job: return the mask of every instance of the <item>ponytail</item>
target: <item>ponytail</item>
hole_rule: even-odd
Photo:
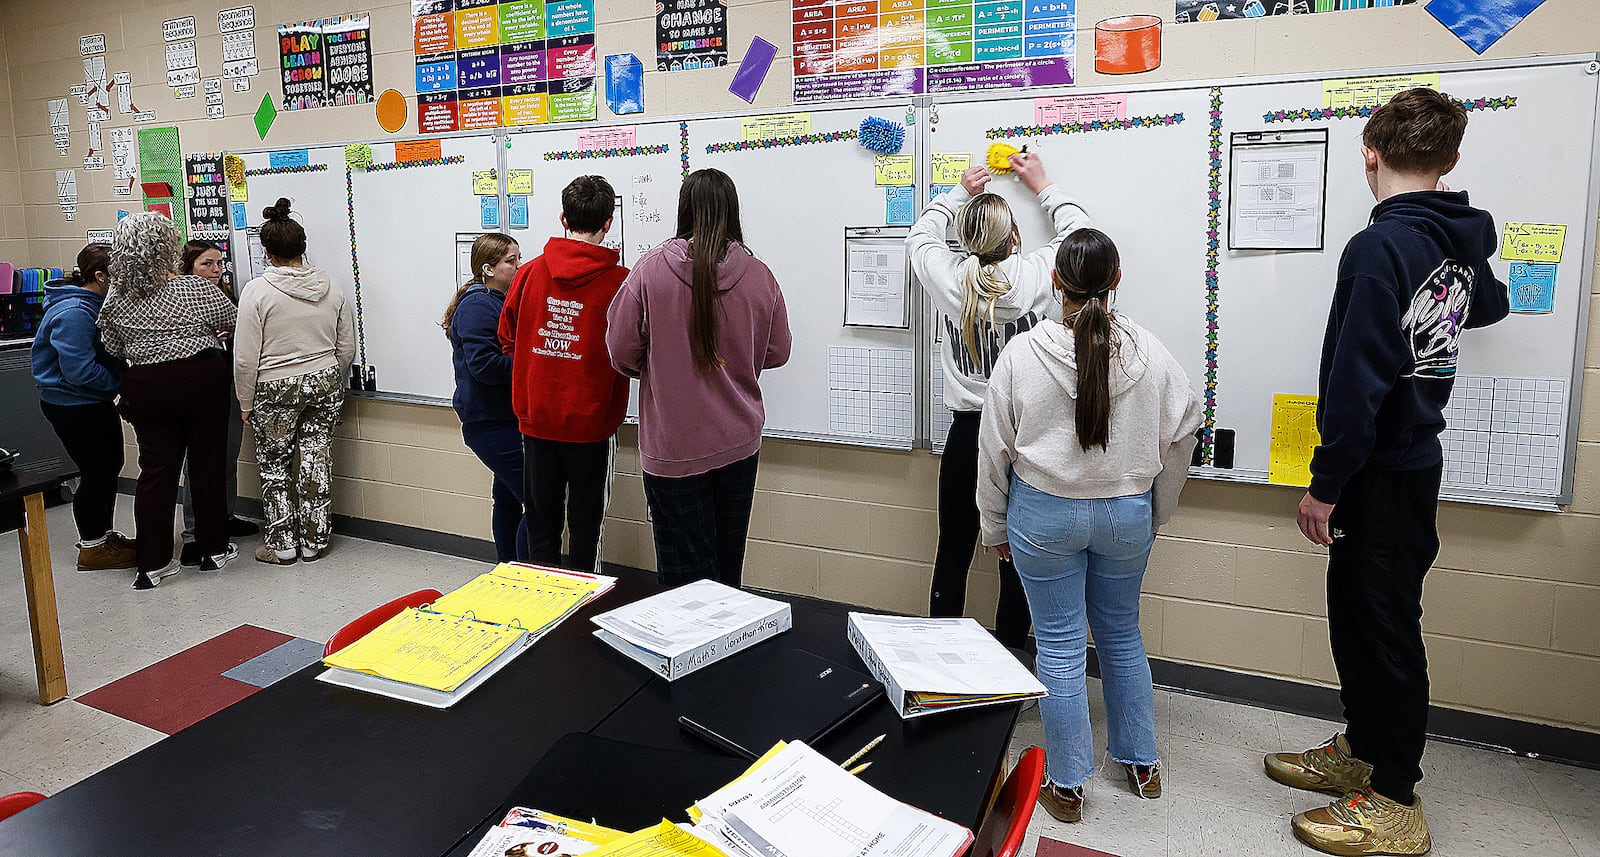
[[[1063,321],[1073,332],[1077,377],[1075,426],[1080,446],[1086,453],[1096,446],[1103,450],[1108,447],[1111,400],[1109,379],[1111,358],[1117,345],[1113,338],[1112,315],[1107,303],[1109,291],[1116,286],[1120,273],[1120,259],[1115,245],[1108,236],[1096,229],[1088,228],[1072,232],[1058,249],[1053,279],[1067,301],[1082,305]]]
[[[962,206],[957,215],[957,232],[961,245],[970,253],[959,265],[957,273],[962,289],[960,329],[963,343],[974,364],[985,365],[979,347],[978,323],[994,326],[994,302],[1009,293],[1012,286],[997,264],[1010,256],[1017,241],[1017,229],[1009,205],[997,194],[985,193],[974,197]]]
[[[680,192],[676,238],[689,240],[692,267],[691,284],[691,347],[696,369],[705,372],[713,371],[725,365],[719,349],[718,285],[717,269],[721,261],[743,241],[736,188],[729,176],[719,170],[707,168],[695,171],[685,179]]]
[[[75,270],[67,277],[73,284],[81,287],[96,281],[96,274],[103,272],[109,274],[111,255],[111,245],[102,243],[92,243],[85,246],[77,256]]]

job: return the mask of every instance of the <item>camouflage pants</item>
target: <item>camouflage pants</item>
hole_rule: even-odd
[[[313,373],[258,383],[252,420],[265,517],[264,542],[278,552],[304,547],[317,550],[327,547],[331,535],[332,433],[340,415],[344,399],[341,371],[336,366]]]

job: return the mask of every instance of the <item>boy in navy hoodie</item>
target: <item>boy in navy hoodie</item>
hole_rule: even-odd
[[[512,404],[522,434],[529,557],[535,563],[560,564],[563,528],[569,533],[569,565],[588,571],[596,570],[615,450],[615,433],[627,414],[628,379],[613,369],[606,342],[607,310],[628,272],[616,250],[601,245],[613,222],[616,193],[602,176],[579,176],[563,189],[561,222],[567,237],[550,237],[542,254],[521,266],[508,292],[499,322],[499,341],[511,357]]]
[[[121,388],[126,366],[105,351],[96,321],[107,290],[111,247],[105,244],[89,244],[79,253],[75,272],[68,277],[47,283],[45,291],[45,312],[35,336],[31,353],[32,373],[38,386],[41,408],[79,471],[79,487],[73,498],[73,511],[79,535],[77,569],[83,571],[134,568],[136,559],[132,541],[112,529],[118,478],[123,465],[124,447],[120,421],[113,402]]]
[[[1298,525],[1309,541],[1329,548],[1328,613],[1331,647],[1340,679],[1347,730],[1319,749],[1267,756],[1266,771],[1275,781],[1345,796],[1329,806],[1294,816],[1294,834],[1315,849],[1337,854],[1424,854],[1432,843],[1414,786],[1420,780],[1429,700],[1427,665],[1420,621],[1423,578],[1439,551],[1436,516],[1442,471],[1441,431],[1457,368],[1462,331],[1499,322],[1509,313],[1509,292],[1489,268],[1497,237],[1492,216],[1470,206],[1466,192],[1450,192],[1441,179],[1456,166],[1468,116],[1461,105],[1444,94],[1421,88],[1401,93],[1374,113],[1362,133],[1366,175],[1377,203],[1369,226],[1351,239],[1342,257],[1322,352],[1317,420],[1322,442],[1313,455],[1311,485],[1299,506]]]

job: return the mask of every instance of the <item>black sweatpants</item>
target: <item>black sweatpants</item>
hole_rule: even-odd
[[[203,556],[224,553],[228,544],[225,484],[227,413],[231,406],[227,388],[232,382],[231,366],[221,350],[209,350],[192,358],[130,367],[125,377],[122,401],[124,412],[137,435],[140,471],[135,498],[136,548],[139,571],[152,571],[166,566],[173,556],[174,517],[180,477],[187,454],[196,519],[196,540]]]
[[[643,482],[652,520],[659,579],[663,585],[677,586],[701,579],[712,579],[733,587],[740,586],[760,453],[702,474],[685,477],[663,477],[644,473]]]
[[[69,456],[79,470],[79,486],[73,497],[73,512],[80,539],[87,542],[99,539],[112,529],[119,474],[125,462],[121,421],[111,401],[78,405],[57,405],[41,401],[41,408]]]
[[[1380,794],[1403,803],[1411,803],[1415,784],[1421,780],[1429,700],[1429,678],[1421,624],[1423,580],[1439,550],[1436,519],[1442,464],[1419,471],[1361,470],[1347,483],[1329,521],[1337,536],[1328,553],[1328,617],[1332,652],[1339,676],[1349,742],[1355,755],[1373,766],[1372,787]]]
[[[607,509],[616,438],[589,443],[576,443],[546,440],[523,435],[523,479],[527,513],[528,553],[531,562],[550,565],[561,565],[562,534],[565,527],[570,537],[569,563],[571,567],[591,571],[596,570],[604,518]]]
[[[976,500],[980,412],[954,412],[940,464],[938,508],[939,535],[930,598],[930,615],[936,617],[964,616],[967,579],[980,529],[980,520]],[[1031,625],[1028,603],[1019,577],[1012,562],[1002,560],[999,564],[1000,588],[995,621],[995,637],[1009,647],[1020,649],[1026,646]]]

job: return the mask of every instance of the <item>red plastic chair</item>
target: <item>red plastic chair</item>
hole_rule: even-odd
[[[19,792],[0,797],[0,822],[46,799],[45,795],[33,792]]]
[[[1045,753],[1042,748],[1035,746],[1027,749],[1003,785],[993,805],[985,816],[967,857],[1015,857],[1020,851],[1043,781],[1045,769]]]
[[[405,609],[423,606],[442,597],[442,593],[434,589],[427,589],[414,592],[391,601],[368,612],[339,630],[330,638],[325,647],[324,657],[329,656],[353,643]]]

